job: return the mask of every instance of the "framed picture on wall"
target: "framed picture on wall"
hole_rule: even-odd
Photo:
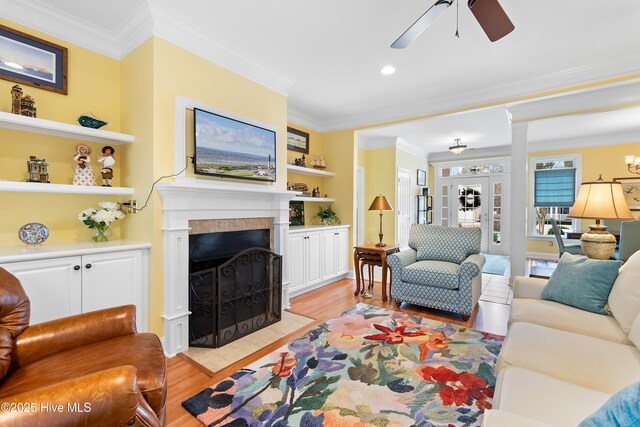
[[[287,149],[293,151],[301,152],[307,154],[309,153],[309,134],[305,132],[289,127],[287,127]]]
[[[418,169],[417,172],[417,185],[420,186],[426,186],[426,179],[427,175],[425,170],[422,170]]]
[[[627,203],[630,210],[636,211],[640,211],[640,178],[614,178],[614,182],[620,182],[622,185],[623,192]]]
[[[14,82],[66,95],[67,91],[67,48],[10,28],[0,24],[0,78]]]

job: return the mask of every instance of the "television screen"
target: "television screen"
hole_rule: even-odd
[[[276,131],[267,129],[196,108],[194,108],[194,139],[195,143],[194,156],[195,170],[196,174],[274,182],[276,178]]]

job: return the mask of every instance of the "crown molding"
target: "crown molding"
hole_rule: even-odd
[[[417,157],[425,161],[429,160],[428,159],[428,153],[424,150],[419,147],[404,140],[398,137],[396,144],[397,149],[401,150],[415,157]]]
[[[347,116],[340,119],[322,122],[319,131],[323,132],[381,124],[399,120],[405,120],[423,116],[442,114],[443,112],[459,110],[469,110],[488,105],[503,103],[511,99],[515,99],[546,91],[605,79],[629,75],[640,72],[640,55],[633,54],[621,56],[610,60],[545,74],[534,78],[521,80],[502,85],[482,88],[476,91],[460,93],[422,101],[383,108],[359,114]],[[530,101],[521,101],[525,103]]]
[[[633,144],[640,143],[640,130],[637,131],[613,133],[609,133],[584,137],[580,137],[559,139],[537,142],[529,142],[527,145],[527,152],[555,151],[559,150],[606,146],[626,144]]]
[[[150,7],[154,25],[153,34],[207,60],[277,92],[283,95],[287,96],[293,81],[235,51],[228,48],[212,38],[206,36],[165,9],[150,1]]]
[[[153,20],[148,2],[144,2],[133,12],[129,18],[120,25],[116,31],[118,37],[119,53],[118,59],[122,59],[153,35]]]
[[[357,141],[358,148],[361,148],[365,150],[377,150],[387,148],[396,147],[397,142],[399,138],[394,137],[386,138],[365,138],[357,136]]]
[[[8,20],[28,27],[111,58],[120,59],[120,47],[116,36],[102,29],[63,12],[40,0],[0,0],[0,8],[2,12],[2,17]]]
[[[585,89],[567,94],[559,94],[535,100],[508,104],[507,108],[513,123],[519,123],[538,120],[581,112],[599,112],[606,110],[618,109],[640,104],[640,79],[614,83],[598,87]]]
[[[321,127],[319,123],[308,117],[307,115],[303,114],[296,110],[288,107],[287,121],[309,129],[318,132]]]

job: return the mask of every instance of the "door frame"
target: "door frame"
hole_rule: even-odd
[[[395,199],[396,207],[396,243],[402,247],[401,243],[403,243],[399,241],[401,223],[399,219],[401,211],[400,210],[400,196],[401,192],[399,191],[400,181],[400,173],[406,174],[409,177],[406,194],[407,192],[408,216],[408,228],[412,225],[413,213],[414,210],[412,204],[411,190],[412,186],[411,181],[412,174],[411,170],[398,166],[396,170],[396,201]],[[408,240],[408,229],[407,230],[407,242]]]
[[[510,205],[510,168],[511,164],[510,157],[496,157],[494,158],[484,158],[469,160],[438,162],[430,163],[434,170],[433,203],[433,224],[443,225],[443,210],[448,217],[444,218],[447,225],[453,225],[454,213],[458,210],[451,209],[452,199],[456,198],[451,196],[453,180],[460,178],[489,177],[489,225],[493,220],[493,187],[496,182],[501,182],[502,186],[501,198],[501,245],[490,245],[491,240],[487,241],[489,254],[509,255],[509,227]],[[467,166],[497,164],[503,164],[503,173],[497,173],[468,175],[442,176],[443,169]],[[443,186],[447,186],[449,192],[448,205],[443,208],[441,191]],[[488,238],[491,238],[491,227],[488,227]]]

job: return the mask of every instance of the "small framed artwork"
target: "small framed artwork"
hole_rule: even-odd
[[[293,151],[301,152],[307,154],[309,153],[309,134],[305,132],[289,127],[287,127],[287,149]]]
[[[623,192],[627,203],[630,210],[636,211],[640,211],[640,178],[614,178],[614,182],[620,182],[622,185]]]
[[[426,186],[426,179],[427,175],[425,170],[422,170],[418,169],[417,172],[417,185],[420,186]]]
[[[0,78],[14,82],[66,95],[67,91],[67,48],[10,28],[0,24]]]

